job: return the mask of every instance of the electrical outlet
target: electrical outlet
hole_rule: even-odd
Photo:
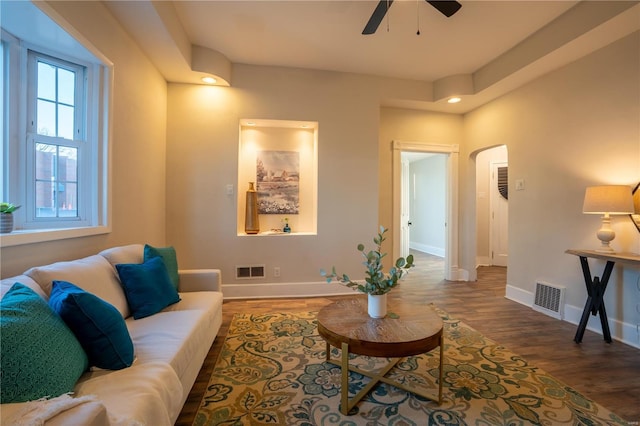
[[[276,277],[280,277],[280,268],[281,267],[277,266],[273,268],[273,276]]]

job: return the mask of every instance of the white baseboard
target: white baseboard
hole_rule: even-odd
[[[224,299],[254,299],[277,298],[317,297],[337,295],[348,295],[356,293],[353,290],[335,282],[329,283],[325,281],[319,282],[291,283],[253,283],[231,284],[223,284],[222,288]]]
[[[612,339],[616,340],[633,347],[640,349],[640,337],[636,326],[632,324],[609,318],[609,325]],[[534,293],[527,291],[507,284],[505,297],[508,299],[532,308],[534,301]],[[564,312],[564,321],[577,325],[579,324],[584,308],[566,304],[563,306]],[[603,335],[599,317],[590,316],[587,325],[587,329],[597,333]]]
[[[490,257],[486,256],[478,256],[476,259],[476,267],[483,266],[489,266],[491,265],[491,261]]]
[[[415,242],[410,242],[410,248],[421,252],[433,255],[440,257],[445,257],[445,252],[444,248],[432,246]]]

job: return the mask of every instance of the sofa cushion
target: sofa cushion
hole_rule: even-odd
[[[17,276],[3,279],[0,282],[0,298],[4,296],[15,283],[18,282],[28,287],[45,300],[48,300],[48,296],[44,292],[38,283],[29,277],[25,275],[21,275]]]
[[[160,256],[163,260],[170,277],[172,284],[177,291],[179,287],[179,279],[177,257],[174,246],[157,248],[146,244],[144,247],[144,261],[154,257]]]
[[[0,328],[1,372],[0,403],[22,402],[47,397],[55,397],[73,390],[75,384],[87,367],[88,363],[86,354],[73,334],[58,315],[52,311],[45,301],[31,289],[17,282],[5,295],[0,302]]]
[[[150,362],[164,362],[171,365],[185,386],[185,391],[188,392],[200,369],[201,362],[205,357],[222,323],[222,306],[223,298],[221,292],[203,291],[205,292],[180,293],[181,301],[166,308],[154,315],[138,320],[129,317],[126,322],[136,350],[136,363],[144,364]]]
[[[171,283],[166,267],[161,257],[154,257],[141,264],[117,264],[116,267],[129,304],[134,319],[140,319],[155,314],[171,304],[176,303],[180,300],[178,293]]]
[[[129,263],[143,263],[143,254],[144,246],[141,244],[132,244],[129,245],[114,247],[102,251],[98,254],[102,256],[114,267],[115,272],[115,265]]]
[[[54,280],[49,302],[49,306],[58,313],[75,335],[87,354],[90,365],[105,369],[116,370],[128,367],[134,362],[134,347],[124,320],[116,308],[112,305],[68,282]]]
[[[24,272],[41,286],[48,296],[51,292],[53,280],[57,280],[70,282],[114,306],[124,318],[129,316],[130,312],[124,292],[112,265],[102,255],[94,255],[73,261],[59,262],[44,266],[35,267]]]

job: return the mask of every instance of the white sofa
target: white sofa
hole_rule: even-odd
[[[0,409],[0,424],[37,424],[36,419],[50,425],[173,425],[176,420],[222,323],[222,299],[220,270],[179,270],[180,284],[178,289],[180,301],[151,316],[136,320],[131,317],[126,297],[114,265],[143,263],[143,245],[130,245],[109,249],[82,259],[32,268],[19,276],[3,279],[1,283],[2,297],[16,281],[28,286],[46,300],[50,294],[53,280],[68,281],[111,304],[122,314],[133,343],[135,360],[131,366],[120,370],[103,370],[94,368],[84,373],[76,384],[72,395],[64,395],[43,401],[1,404]]]

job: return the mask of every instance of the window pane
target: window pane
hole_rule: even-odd
[[[37,133],[43,135],[52,136],[56,136],[55,115],[55,103],[50,102],[42,100],[37,100]]]
[[[38,181],[36,183],[36,217],[56,217],[55,207],[54,209],[55,201],[54,182]]]
[[[67,183],[63,184],[61,182],[58,186],[58,197],[59,217],[77,217],[77,184],[73,183]]]
[[[67,139],[74,140],[74,109],[75,108],[59,104],[58,107],[58,136]]]
[[[58,180],[68,182],[77,182],[77,149],[68,147],[59,147],[58,172]]]
[[[75,88],[75,73],[66,69],[58,68],[58,102],[74,106]]]
[[[56,153],[56,147],[57,146],[37,143],[36,146],[35,172],[37,181],[38,180],[52,181],[55,177],[54,164]]]
[[[56,67],[50,65],[42,62],[38,62],[38,75],[37,82],[38,98],[43,99],[54,101],[56,100],[55,91]]]

